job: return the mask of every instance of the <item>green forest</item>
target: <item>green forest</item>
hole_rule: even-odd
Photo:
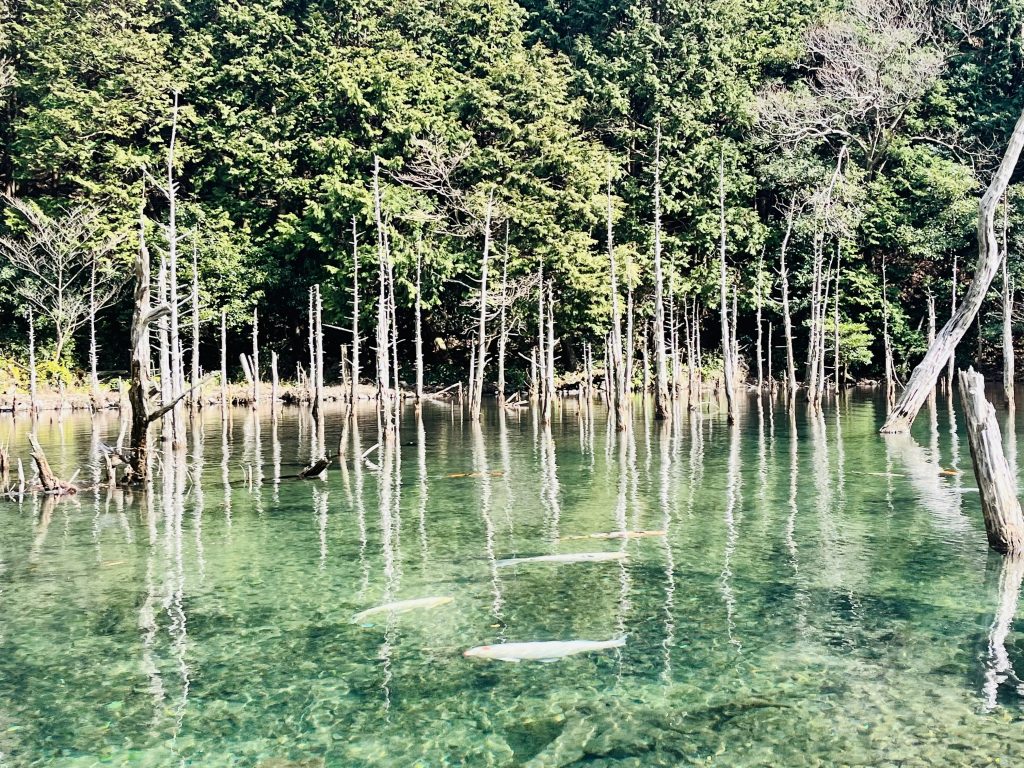
[[[91,314],[100,370],[128,370],[133,269],[141,222],[153,257],[169,250],[167,222],[176,217],[177,279],[184,293],[198,287],[200,366],[216,371],[224,312],[232,377],[240,377],[237,354],[249,348],[255,309],[262,347],[277,352],[285,379],[306,359],[309,287],[321,284],[328,379],[352,338],[353,278],[360,284],[360,321],[368,348],[378,312],[378,254],[384,243],[393,275],[395,337],[402,381],[412,381],[415,307],[421,308],[427,383],[445,386],[465,376],[479,322],[482,254],[489,250],[487,311],[507,324],[509,388],[526,381],[537,333],[539,285],[548,285],[559,374],[581,371],[589,354],[600,369],[616,303],[631,314],[629,346],[640,361],[661,301],[661,339],[680,349],[702,338],[705,368],[721,367],[722,318],[734,317],[738,362],[783,377],[783,275],[800,380],[816,334],[833,383],[890,375],[905,379],[971,279],[977,257],[978,206],[1023,106],[1024,5],[1017,0],[855,0],[819,3],[806,0],[584,0],[559,4],[525,0],[194,0],[3,0],[0,6],[0,254],[0,359],[5,389],[25,384],[31,312],[40,379],[83,381],[89,366]],[[996,221],[1006,266],[957,354],[993,373],[1000,369],[1004,298],[1023,269],[1020,186],[1011,183]],[[31,270],[17,256],[33,249],[51,255]],[[182,319],[186,345],[194,326]],[[167,178],[177,193],[171,212]]]

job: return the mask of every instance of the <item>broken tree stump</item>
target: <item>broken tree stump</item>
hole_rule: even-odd
[[[298,477],[302,479],[306,479],[318,477],[329,467],[333,460],[332,456],[324,456],[314,462],[305,468],[299,473]]]
[[[43,490],[46,494],[59,495],[67,495],[76,493],[77,489],[72,485],[63,482],[54,474],[42,449],[35,435],[30,433],[29,438],[31,449],[31,455],[36,465]]]
[[[966,371],[960,370],[960,391],[965,413],[972,461],[979,488],[988,541],[991,548],[1003,554],[1018,555],[1024,553],[1024,515],[1016,495],[1016,481],[1003,452],[1002,442],[994,408],[984,395],[984,377],[971,368]]]

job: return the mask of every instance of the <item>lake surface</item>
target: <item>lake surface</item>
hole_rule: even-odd
[[[631,433],[609,431],[603,407],[581,414],[574,399],[563,402],[549,431],[538,427],[528,411],[503,416],[492,408],[479,429],[447,405],[427,404],[421,422],[405,411],[400,450],[332,466],[323,481],[293,479],[322,439],[333,453],[343,432],[340,412],[329,411],[320,437],[306,411],[203,413],[183,463],[159,455],[152,492],[89,491],[59,503],[0,501],[0,766],[529,766],[980,766],[1024,760],[1024,693],[1013,667],[1024,667],[1024,624],[1013,616],[1024,567],[988,553],[964,432],[951,431],[951,406],[942,395],[920,415],[912,436],[881,438],[882,400],[851,396],[812,419],[801,406],[792,420],[779,403],[750,397],[732,428],[719,413],[681,416],[671,427],[638,417]],[[56,471],[84,485],[99,477],[96,445],[117,440],[117,416],[44,415],[35,427]],[[543,662],[510,663],[463,657],[465,649],[499,642],[627,638],[624,647]],[[564,553],[622,550],[623,561],[502,566],[500,559]],[[453,597],[438,607],[352,620],[353,614],[384,603],[422,597]],[[378,442],[375,418],[367,411],[346,438],[350,458]],[[5,418],[0,434],[26,462],[29,420]],[[628,540],[572,538],[617,530],[665,530],[667,535]]]

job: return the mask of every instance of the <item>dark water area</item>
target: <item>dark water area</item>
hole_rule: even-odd
[[[989,554],[962,421],[942,393],[906,436],[879,436],[883,403],[852,395],[811,418],[801,404],[792,418],[779,401],[749,397],[734,427],[716,410],[657,424],[638,411],[631,432],[609,430],[603,407],[581,412],[575,400],[564,401],[547,431],[529,413],[488,410],[480,428],[447,405],[427,403],[421,421],[405,410],[399,451],[373,451],[367,464],[352,460],[379,440],[370,410],[344,436],[349,458],[316,481],[293,478],[323,441],[332,453],[342,438],[342,412],[329,410],[320,436],[306,410],[205,412],[196,420],[184,459],[159,452],[149,492],[100,489],[55,504],[36,497],[0,504],[0,766],[529,766],[1005,766],[1024,759],[1024,690],[1013,668],[1024,665],[1024,626],[1014,613],[1024,567]],[[45,415],[35,428],[55,470],[85,486],[100,478],[97,444],[117,440],[117,415]],[[623,638],[624,646],[543,662],[466,658],[465,649],[503,642]],[[504,559],[584,552],[622,552],[621,560],[503,564]],[[29,420],[5,417],[0,434],[27,463]],[[352,617],[384,603],[429,597],[452,598],[430,607]],[[1000,414],[1012,465],[1023,419]],[[626,530],[666,532],[629,540],[588,536]]]

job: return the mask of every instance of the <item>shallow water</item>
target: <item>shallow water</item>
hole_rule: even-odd
[[[950,431],[950,408],[942,397],[920,416],[912,437],[880,437],[881,402],[866,398],[847,399],[818,418],[789,417],[779,404],[750,398],[733,428],[719,414],[678,418],[674,429],[640,418],[627,437],[607,429],[603,408],[581,416],[574,401],[564,403],[548,433],[525,412],[504,417],[492,409],[479,430],[446,406],[427,404],[422,424],[406,411],[399,453],[370,454],[375,468],[350,461],[317,482],[293,479],[322,439],[334,450],[343,420],[329,411],[324,437],[316,435],[307,412],[203,414],[184,467],[155,478],[152,493],[88,492],[58,504],[0,502],[0,766],[178,765],[355,766],[1005,765],[1024,758],[1024,697],[1012,665],[1024,665],[1024,644],[1013,617],[1023,570],[988,553],[966,443]],[[95,443],[117,439],[117,417],[66,416],[61,423],[42,418],[36,429],[55,469],[86,484],[98,476]],[[509,663],[462,657],[470,646],[541,640],[620,638],[625,647],[548,662]],[[498,559],[560,553],[625,550],[624,561],[495,567]],[[353,614],[389,601],[448,596],[451,603],[352,622]],[[350,457],[378,441],[370,413],[347,438]],[[568,538],[619,529],[668,531],[666,536],[623,540]],[[6,420],[0,430],[26,460],[28,420]]]

